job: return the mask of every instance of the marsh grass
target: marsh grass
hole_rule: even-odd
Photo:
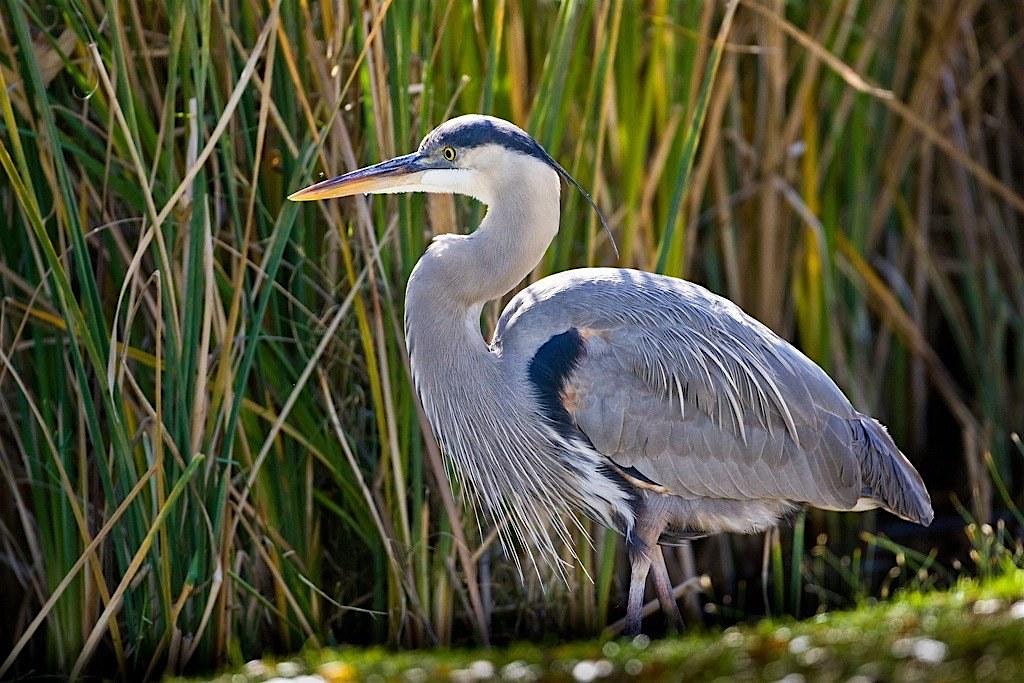
[[[678,0],[576,2],[375,0],[330,3],[53,0],[41,4],[10,0],[0,16],[0,470],[5,610],[0,675],[40,670],[150,676],[337,640],[427,645],[554,632],[597,632],[621,606],[621,562],[616,537],[596,528],[576,542],[582,564],[567,585],[517,577],[488,528],[481,529],[449,488],[442,460],[413,399],[401,332],[404,280],[433,232],[467,230],[481,213],[468,202],[405,196],[296,206],[283,197],[317,178],[402,153],[449,115],[477,110],[504,116],[528,128],[590,190],[611,221],[624,264],[692,278],[729,297],[800,346],[832,374],[860,408],[884,419],[929,481],[941,515],[955,492],[979,525],[993,512],[992,480],[1007,490],[995,500],[1020,503],[1020,460],[1010,434],[1024,422],[1024,286],[1021,183],[1022,15],[1011,2],[783,3],[779,0],[708,3]],[[764,540],[769,566],[763,601],[772,612],[796,614],[875,591],[888,565],[877,553],[879,517],[814,513]],[[565,192],[561,233],[536,274],[614,261],[598,222],[578,196]],[[762,542],[735,538],[697,548],[700,571],[713,567],[716,594],[757,595]],[[956,544],[921,536],[915,551],[957,553]],[[671,568],[680,578],[694,557],[685,548]],[[500,308],[488,308],[483,327],[491,329]],[[807,553],[825,533],[828,552]]]

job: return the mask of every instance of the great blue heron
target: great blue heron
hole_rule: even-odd
[[[415,386],[433,431],[469,494],[495,516],[505,533],[557,558],[555,541],[569,538],[562,511],[572,508],[625,535],[631,568],[626,632],[639,633],[645,581],[651,568],[659,600],[670,618],[679,618],[659,544],[722,531],[753,533],[771,526],[801,503],[832,510],[862,510],[878,507],[927,526],[934,516],[923,480],[878,421],[857,411],[823,369],[730,301],[684,280],[636,270],[586,267],[549,276],[522,290],[505,308],[489,345],[481,336],[482,305],[508,293],[535,268],[559,229],[560,176],[580,187],[530,135],[505,120],[472,114],[447,121],[427,135],[415,152],[321,182],[291,195],[292,200],[312,200],[361,194],[423,192],[466,194],[488,206],[485,217],[472,235],[437,235],[408,278],[404,326]]]

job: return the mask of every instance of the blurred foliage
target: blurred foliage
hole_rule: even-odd
[[[415,645],[599,630],[622,609],[623,566],[616,536],[598,529],[578,539],[579,570],[567,585],[518,578],[488,529],[479,529],[452,492],[412,394],[401,332],[404,280],[433,233],[472,229],[480,207],[452,198],[393,197],[295,206],[283,198],[316,178],[406,152],[432,127],[457,112],[493,112],[525,127],[589,189],[610,219],[623,264],[685,276],[732,298],[823,364],[860,409],[882,418],[927,479],[940,516],[931,534],[912,531],[882,516],[809,512],[789,534],[707,540],[671,559],[670,570],[682,579],[704,571],[735,613],[806,613],[891,587],[888,570],[908,545],[933,567],[978,568],[952,501],[979,526],[1021,500],[1020,426],[1024,420],[1024,286],[1022,212],[1024,14],[1018,4],[987,0],[784,2],[448,0],[342,0],[338,2],[9,0],[0,15],[0,524],[4,672],[95,671],[137,677],[340,640]],[[577,195],[564,193],[562,231],[535,276],[570,267],[615,263],[598,222]],[[760,576],[763,547],[772,571]],[[484,311],[489,328],[501,307]]]

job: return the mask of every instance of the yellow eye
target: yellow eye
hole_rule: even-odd
[[[447,146],[442,149],[442,154],[445,159],[451,162],[455,160],[456,156],[456,152],[453,147]]]

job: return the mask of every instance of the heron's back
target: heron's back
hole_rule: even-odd
[[[620,466],[631,468],[685,500],[780,500],[801,502],[832,509],[854,509],[874,501],[904,517],[924,522],[930,520],[931,508],[921,479],[878,423],[859,414],[825,372],[793,347],[727,300],[687,281],[627,269],[581,269],[550,276],[527,288],[510,303],[500,321],[494,341],[504,355],[527,362],[550,338],[576,329],[581,345],[559,396],[572,422],[600,452]]]

